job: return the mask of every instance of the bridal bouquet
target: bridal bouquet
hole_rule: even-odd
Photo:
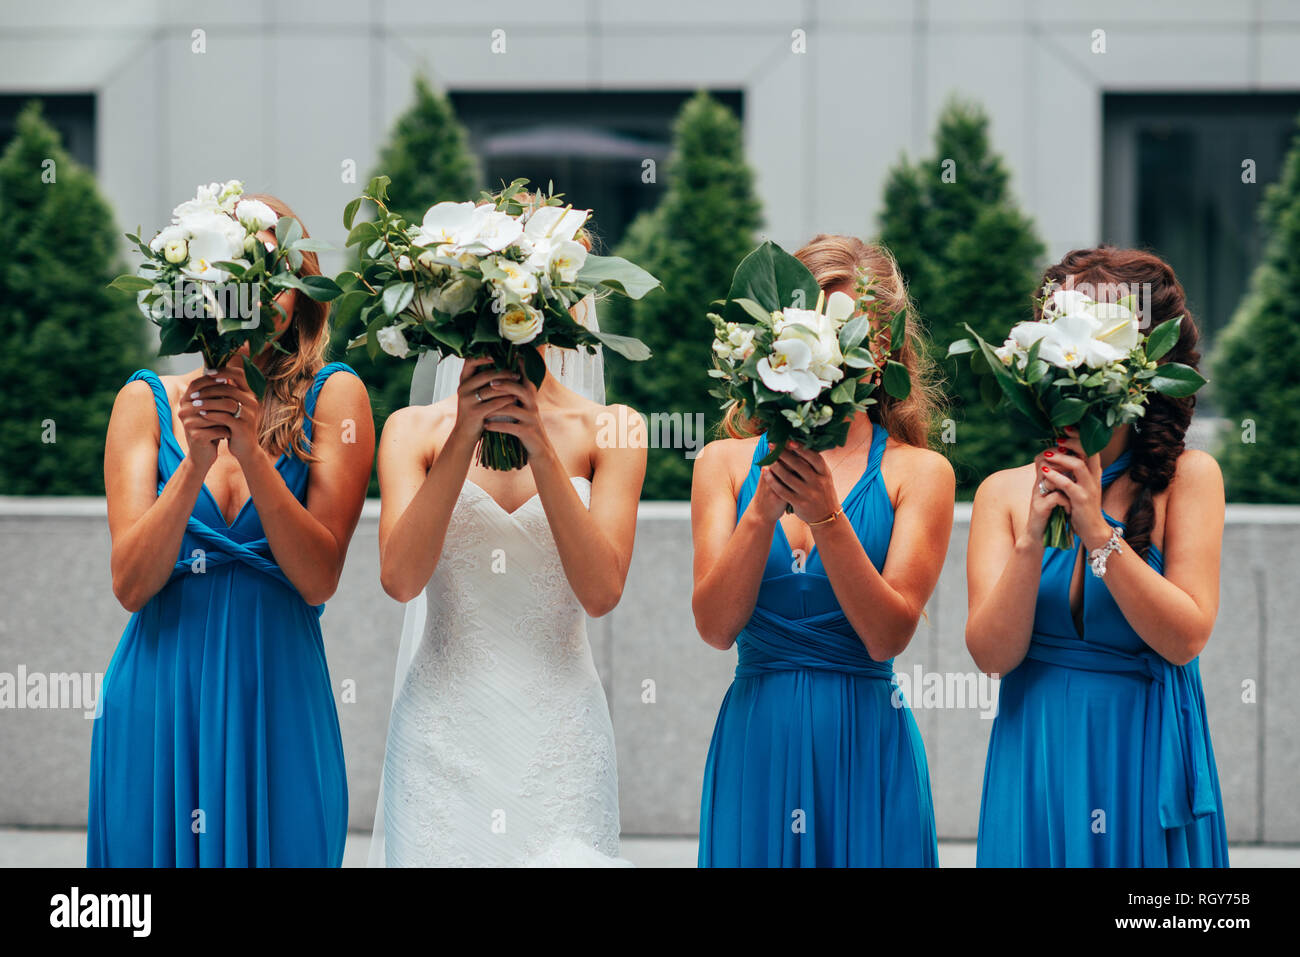
[[[1064,437],[1066,426],[1075,426],[1085,455],[1096,454],[1108,443],[1115,427],[1137,421],[1145,413],[1145,405],[1152,392],[1180,398],[1194,394],[1206,381],[1195,369],[1177,362],[1157,362],[1177,343],[1182,316],[1165,321],[1143,336],[1134,295],[1112,302],[1098,301],[1077,290],[1059,288],[1049,282],[1037,304],[1041,319],[1017,323],[1002,346],[993,348],[967,325],[972,337],[951,343],[948,356],[969,354],[986,402],[995,407],[1003,396],[1012,411],[1038,436],[1052,441]],[[1059,506],[1054,509],[1043,537],[1046,546],[1073,549],[1074,539],[1065,510]]]
[[[387,206],[388,177],[380,176],[344,209],[344,227],[350,230],[346,245],[360,247],[359,267],[339,277],[345,289],[334,320],[341,325],[359,318],[366,330],[349,343],[349,349],[364,345],[373,358],[381,351],[400,358],[433,350],[441,355],[492,358],[498,369],[515,370],[521,358],[528,378],[540,387],[546,366],[535,347],[544,343],[567,349],[606,347],[632,360],[648,359],[651,351],[638,339],[586,328],[570,315],[569,309],[589,294],[603,290],[638,300],[660,284],[651,274],[621,257],[592,255],[577,238],[591,212],[564,205],[556,193],[529,195],[523,178],[474,202],[443,202],[430,207],[419,224],[410,224]],[[527,454],[516,436],[487,431],[480,442],[479,461],[484,467],[508,471],[525,465]],[[363,199],[375,206],[375,219],[353,223]]]
[[[243,183],[235,180],[199,186],[195,197],[175,207],[171,224],[161,229],[147,245],[138,234],[126,234],[145,258],[137,273],[117,276],[110,286],[136,295],[142,312],[160,328],[160,356],[200,352],[207,368],[223,368],[246,342],[251,356],[243,359],[249,384],[260,396],[266,384],[263,375],[251,361],[269,343],[278,348],[275,318],[286,314],[274,297],[290,288],[317,301],[330,301],[342,292],[334,281],[322,276],[299,277],[294,271],[301,267],[303,252],[329,249],[326,243],[304,237],[301,225],[291,217],[278,217],[272,208],[258,199],[243,199]],[[259,241],[257,232],[274,229],[275,243]]]
[[[901,310],[879,328],[872,328],[878,313],[871,276],[859,274],[853,296],[837,291],[827,298],[806,266],[768,240],[744,258],[735,271],[727,298],[718,302],[722,310],[708,314],[715,327],[713,350],[716,366],[708,373],[719,382],[709,393],[722,400],[724,411],[737,407],[744,418],[760,422],[774,447],[760,464],[771,464],[793,439],[815,452],[845,444],[853,415],[874,403],[877,379],[894,398],[906,398],[912,388],[907,366],[888,357],[903,344],[907,318]]]

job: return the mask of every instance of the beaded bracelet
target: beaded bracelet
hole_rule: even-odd
[[[1110,537],[1105,545],[1089,552],[1090,565],[1092,573],[1095,577],[1102,578],[1106,575],[1107,560],[1110,553],[1124,551],[1121,544],[1123,540],[1120,531],[1117,527],[1113,527]]]

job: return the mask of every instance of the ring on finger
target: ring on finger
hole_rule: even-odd
[[[1046,496],[1051,493],[1051,488],[1041,479],[1036,486],[1040,495]]]
[[[237,419],[241,417],[242,411],[242,401],[237,400],[237,407],[233,414],[233,418]]]
[[[480,393],[480,390],[476,389],[474,395],[475,393],[476,398],[481,404],[484,400]]]

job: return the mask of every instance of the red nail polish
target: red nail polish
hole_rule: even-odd
[[[1051,457],[1054,455],[1054,451],[1049,450],[1045,452],[1045,456],[1047,457]]]
[[[1042,470],[1045,473],[1050,471],[1048,467],[1043,465]]]

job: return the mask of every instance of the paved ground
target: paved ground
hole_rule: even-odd
[[[57,830],[0,828],[0,867],[80,867],[85,861],[85,832],[78,830]],[[640,867],[695,867],[697,843],[692,837],[672,838],[623,836],[621,854]],[[1231,845],[1230,854],[1234,867],[1300,867],[1300,846]],[[948,867],[973,867],[975,860],[974,842],[941,841],[939,847],[941,865]],[[364,867],[370,839],[369,832],[349,832],[344,861],[344,867]]]

